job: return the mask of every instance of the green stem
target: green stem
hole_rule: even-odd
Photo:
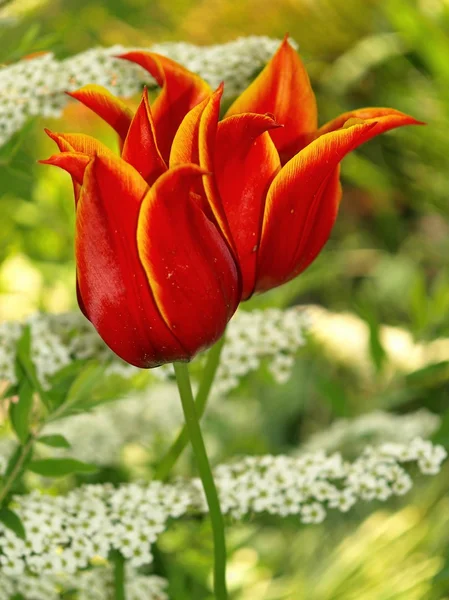
[[[199,387],[195,399],[195,406],[198,419],[202,418],[213,383],[220,361],[221,352],[224,345],[225,337],[223,336],[209,351]],[[189,435],[185,423],[182,429],[166,454],[159,463],[154,474],[154,478],[160,480],[166,480],[176,462],[189,442]]]
[[[112,556],[112,560],[114,565],[114,600],[126,600],[125,583],[125,560],[122,554],[118,551],[114,551]]]
[[[31,434],[25,444],[20,447],[16,452],[15,458],[14,462],[10,465],[9,472],[7,472],[4,483],[0,490],[0,506],[2,505],[11,489],[21,474],[25,463],[29,456],[32,449],[35,437]]]
[[[191,387],[188,366],[184,363],[174,363],[176,377],[187,429],[208,504],[214,542],[214,588],[216,600],[227,600],[226,577],[226,548],[223,516],[221,510],[216,488],[202,435]]]

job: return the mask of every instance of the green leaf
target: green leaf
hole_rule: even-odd
[[[45,459],[32,461],[29,465],[28,470],[40,475],[47,477],[62,477],[76,473],[93,474],[99,469],[94,465],[90,464],[70,458],[51,458],[49,459]]]
[[[20,442],[24,444],[28,438],[31,412],[33,404],[33,388],[28,379],[25,378],[20,381],[19,388],[19,398],[17,402],[10,402],[9,409],[9,415],[12,426]]]
[[[64,402],[60,404],[55,414],[55,420],[77,411],[83,405],[91,403],[86,401],[91,399],[93,390],[101,380],[105,367],[100,366],[96,363],[91,363],[83,371],[79,373],[66,394]],[[51,416],[48,422],[53,421]]]
[[[20,539],[25,540],[26,538],[26,533],[24,527],[20,518],[16,513],[9,509],[5,507],[0,509],[0,520],[5,526],[16,534]]]
[[[30,328],[27,324],[23,329],[22,335],[17,344],[16,351],[16,372],[18,380],[20,381],[25,377],[28,379],[34,390],[38,392],[41,399],[48,409],[50,409],[50,402],[37,377],[36,370],[31,358],[31,335]]]
[[[67,440],[65,437],[59,434],[52,434],[50,435],[44,435],[38,438],[37,441],[48,446],[56,448],[70,448],[71,444]]]

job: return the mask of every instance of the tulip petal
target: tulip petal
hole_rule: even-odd
[[[86,168],[92,157],[80,152],[74,152],[72,146],[66,141],[62,135],[54,134],[48,130],[44,130],[57,144],[61,151],[60,154],[51,156],[49,159],[38,161],[42,164],[47,164],[57,166],[68,172],[71,176],[74,190],[75,208],[77,206]],[[77,273],[76,280],[76,293],[79,306],[83,314],[88,318],[87,312],[80,292]]]
[[[49,130],[45,129],[46,134],[56,143],[61,153],[67,153],[67,156],[55,155],[46,160],[38,161],[44,164],[49,164],[61,167],[71,174],[74,189],[75,207],[78,201],[80,190],[80,186],[83,181],[84,171],[89,161],[89,157],[91,158],[97,155],[114,155],[109,148],[91,136],[84,134],[76,134],[56,133]],[[84,158],[75,155],[84,154]]]
[[[142,368],[151,367],[172,360],[186,359],[188,355],[177,339],[168,329],[155,304],[147,278],[138,255],[136,235],[139,211],[148,186],[134,168],[118,157],[108,156],[96,156],[89,164],[86,170],[77,212],[76,225],[76,252],[79,286],[84,306],[90,320],[108,346],[125,361]]]
[[[67,92],[68,95],[78,100],[92,110],[114,129],[118,134],[122,141],[125,140],[133,115],[132,111],[118,98],[112,94],[105,88],[99,85],[93,84],[89,84],[73,92]]]
[[[143,202],[139,219],[137,239],[140,257],[152,289],[156,303],[168,326],[192,356],[201,349],[211,345],[220,338],[240,299],[240,292],[237,268],[225,242],[213,223],[207,219],[200,207],[190,196],[189,192],[194,178],[204,173],[200,166],[187,164],[174,167],[161,176],[148,192]]]
[[[86,134],[58,133],[45,129],[46,134],[56,143],[61,152],[79,152],[87,155],[91,157],[102,154],[114,154],[111,150],[100,141]]]
[[[80,186],[83,181],[85,170],[91,159],[88,155],[78,152],[69,152],[62,152],[56,155],[53,155],[47,159],[38,161],[42,164],[46,164],[59,167],[68,172],[72,177],[74,185]]]
[[[315,259],[321,251],[329,238],[337,217],[339,206],[342,196],[342,189],[340,181],[340,165],[328,177],[322,191],[317,207],[315,217],[310,219],[307,223],[307,229],[303,234],[300,247],[297,252],[297,262],[293,276],[294,278],[307,268]]]
[[[136,168],[136,169],[150,186],[167,168],[157,146],[155,130],[148,99],[147,89],[143,93],[142,99],[130,125],[124,144],[122,152],[122,158]]]
[[[154,53],[142,51],[131,51],[119,57],[140,65],[152,75],[162,89],[159,95],[153,104],[152,111],[155,126],[157,141],[163,159],[168,163],[171,145],[177,130],[186,114],[209,95],[211,91],[210,87],[197,75],[167,57]]]
[[[279,156],[268,132],[280,126],[269,116],[249,113],[225,118],[218,126],[215,148],[215,163],[214,172],[219,193],[236,247],[243,282],[242,301],[253,293],[255,283],[257,251],[259,246],[266,195],[271,182],[281,167]]]
[[[215,223],[228,243],[230,248],[234,248],[234,244],[222,203],[213,175],[214,165],[214,150],[219,116],[220,102],[223,91],[223,85],[220,85],[215,92],[196,106],[186,115],[177,131],[172,144],[170,156],[170,167],[188,163],[198,164],[203,169],[210,173],[201,180],[194,182],[193,192],[202,199],[201,206],[207,217]]]
[[[40,160],[39,163],[60,167],[71,175],[74,192],[75,207],[77,206],[80,192],[85,170],[91,158],[84,153],[72,151],[65,151],[52,156],[45,160]]]
[[[228,110],[226,116],[248,112],[273,114],[277,122],[284,125],[283,129],[272,130],[270,134],[281,157],[282,164],[288,160],[310,141],[317,128],[317,110],[315,98],[307,72],[298,54],[290,45],[286,36],[278,50],[255,80],[251,84],[235,101]]]
[[[409,125],[421,125],[425,123],[419,121],[408,115],[397,110],[389,108],[369,107],[347,112],[340,115],[338,117],[322,126],[317,132],[317,137],[326,133],[337,130],[345,126],[345,124],[353,122],[354,123],[360,120],[367,122],[376,121],[376,126],[370,131],[370,138],[374,137],[382,133],[398,127]]]
[[[307,146],[284,166],[272,182],[267,195],[258,260],[256,290],[265,291],[282,284],[296,276],[304,267],[305,263],[310,264],[310,257],[316,251],[316,247],[324,244],[330,234],[340,199],[335,171],[345,155],[370,138],[372,129],[376,127],[376,123],[369,122],[354,125],[323,135]],[[307,249],[308,256],[303,255]]]

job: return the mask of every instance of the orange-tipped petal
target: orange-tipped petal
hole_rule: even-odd
[[[283,129],[272,130],[270,134],[279,152],[283,164],[288,160],[310,141],[317,128],[317,110],[315,98],[307,72],[298,54],[290,45],[286,36],[278,50],[255,80],[251,84],[235,101],[229,109],[226,116],[249,112],[273,114],[277,122],[284,125]]]
[[[148,99],[147,89],[143,93],[142,99],[130,125],[127,136],[124,143],[122,153],[122,158],[136,168],[136,169],[150,186],[167,169],[166,165],[161,155],[157,146],[155,130]]]
[[[388,108],[369,107],[347,112],[340,115],[338,117],[322,126],[317,132],[317,137],[324,134],[341,128],[348,124],[355,123],[359,120],[367,122],[376,121],[376,126],[372,128],[370,138],[382,133],[398,127],[409,125],[423,125],[423,123],[406,114],[394,109]]]
[[[213,174],[215,165],[214,156],[221,97],[223,92],[223,87],[221,84],[216,91],[191,110],[184,118],[174,138],[170,155],[170,167],[187,163],[197,164],[210,174],[194,186],[194,193],[203,198],[202,207],[207,216],[216,223],[230,247],[234,249],[234,242],[229,227]]]
[[[242,278],[242,301],[253,293],[255,283],[257,254],[259,245],[266,195],[271,182],[281,167],[279,156],[268,132],[273,131],[278,125],[270,116],[250,113],[225,118],[218,126],[215,148],[215,163],[214,172],[219,193],[236,247]]]
[[[49,130],[45,129],[46,134],[56,143],[61,153],[68,153],[70,156],[64,157],[51,156],[47,161],[39,161],[44,164],[51,164],[62,168],[71,174],[74,189],[75,205],[77,204],[85,168],[89,162],[88,158],[82,159],[72,156],[80,153],[86,157],[92,157],[96,155],[114,155],[103,143],[88,135],[82,134],[76,134],[56,133]]]
[[[74,183],[82,184],[86,167],[92,158],[87,155],[79,152],[62,152],[56,155],[53,155],[47,159],[38,161],[42,164],[46,164],[59,167],[66,171],[72,176]]]
[[[39,163],[60,167],[71,175],[74,193],[75,207],[77,206],[81,187],[83,180],[85,170],[91,158],[86,154],[80,152],[70,151],[64,151],[45,160],[40,160]]]
[[[149,191],[143,202],[139,220],[137,239],[140,257],[150,283],[159,309],[172,333],[177,336],[192,357],[200,349],[208,347],[220,338],[240,299],[240,292],[237,268],[225,242],[213,223],[208,220],[199,206],[190,196],[189,192],[194,178],[204,173],[198,165],[188,165],[174,167],[161,176]]]
[[[186,114],[210,94],[212,89],[198,76],[169,58],[155,53],[140,51],[131,51],[119,57],[138,64],[148,71],[162,88],[161,92],[153,104],[152,111],[155,126],[157,141],[163,159],[168,163],[171,145],[177,130]]]
[[[151,367],[164,362],[188,358],[188,354],[167,327],[157,308],[137,251],[137,223],[142,201],[148,189],[147,185],[134,168],[118,157],[108,156],[96,156],[89,164],[86,170],[77,212],[76,225],[76,253],[79,288],[84,308],[90,320],[108,346],[125,361],[142,368]]]
[[[66,92],[72,97],[80,101],[99,116],[117,132],[122,141],[125,140],[133,115],[132,111],[118,98],[112,94],[104,87],[94,84],[89,84],[73,92]]]
[[[318,253],[330,234],[340,198],[335,171],[345,155],[370,138],[375,123],[368,122],[354,125],[323,135],[306,147],[285,165],[272,182],[268,192],[263,223],[260,249],[258,259],[256,291],[265,291],[282,284],[299,274],[305,263],[310,264],[310,256]]]
[[[100,141],[86,134],[58,133],[45,129],[46,134],[56,143],[61,152],[80,152],[91,157],[102,154],[113,154],[111,150]]]

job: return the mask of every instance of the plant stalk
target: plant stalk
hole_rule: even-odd
[[[195,399],[195,408],[198,419],[201,419],[205,409],[220,361],[221,352],[225,341],[224,335],[209,351],[199,387]],[[154,478],[160,480],[166,480],[176,462],[189,442],[189,434],[185,423],[171,447],[159,463],[154,474]]]
[[[0,506],[2,506],[9,492],[20,475],[24,465],[32,449],[35,437],[31,434],[27,441],[21,448],[20,452],[18,452],[15,462],[7,475],[3,485],[0,489]]]
[[[217,492],[200,427],[198,414],[192,392],[187,363],[174,363],[174,367],[188,434],[190,439],[208,505],[214,541],[214,589],[216,600],[227,600],[226,575],[226,549],[224,523]]]
[[[125,560],[122,554],[118,551],[114,551],[112,558],[113,563],[114,567],[113,571],[114,581],[113,580],[114,588],[114,600],[126,600],[125,581]]]

